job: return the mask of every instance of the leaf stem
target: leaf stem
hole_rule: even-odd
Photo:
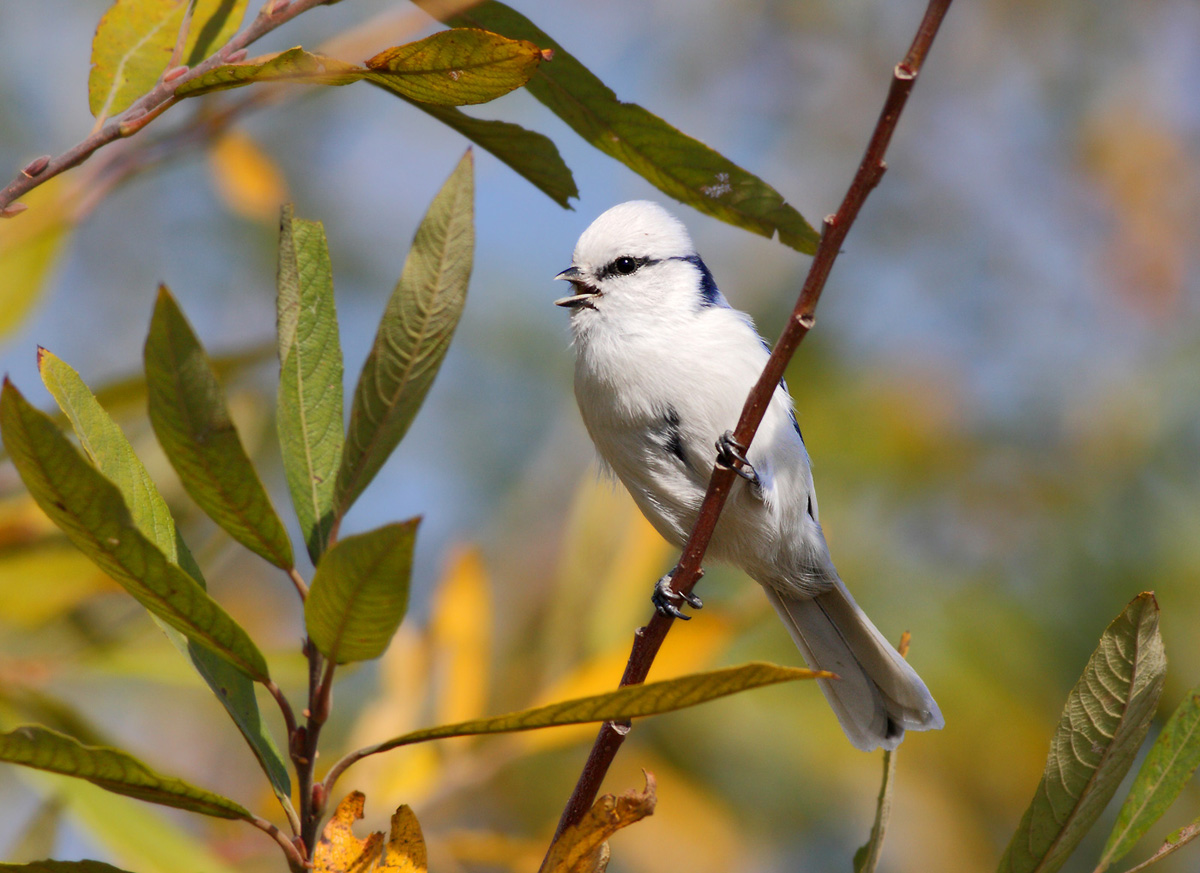
[[[287,570],[288,575],[295,587],[302,601],[306,601],[309,593],[309,587],[303,578],[294,566]]]
[[[825,219],[816,253],[792,313],[760,377],[747,399],[733,437],[739,444],[748,448],[794,352],[815,323],[814,310],[845,238],[866,199],[886,170],[884,155],[905,104],[951,0],[931,0],[904,61],[895,67],[888,95],[860,165],[837,212]],[[717,467],[714,471],[697,519],[672,579],[672,586],[679,594],[689,593],[701,576],[701,563],[722,508],[734,482],[735,472]],[[572,794],[564,808],[555,836],[556,840],[566,828],[579,822],[595,800],[599,787],[627,733],[620,725],[606,723],[601,729]],[[656,611],[647,625],[637,631],[621,685],[642,684],[674,620]]]
[[[289,867],[293,873],[307,873],[306,859],[299,846],[286,836],[277,826],[270,822],[255,816],[245,820],[252,825],[268,834],[279,844],[288,860]]]

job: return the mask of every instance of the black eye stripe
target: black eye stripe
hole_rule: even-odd
[[[597,274],[597,279],[601,280],[620,275],[630,275],[645,266],[659,263],[658,260],[645,257],[622,256],[615,259],[603,267]]]

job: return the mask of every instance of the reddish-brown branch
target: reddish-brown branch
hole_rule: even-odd
[[[796,305],[759,379],[748,397],[733,435],[741,446],[749,446],[791,358],[815,322],[814,310],[845,238],[869,193],[878,183],[886,169],[883,158],[903,108],[951,0],[931,0],[906,58],[895,68],[886,101],[863,158],[838,211],[825,219],[818,247]],[[682,594],[689,593],[701,575],[701,563],[725,501],[734,483],[735,472],[717,467],[713,473],[701,508],[672,580],[673,589]],[[557,827],[556,838],[569,826],[580,821],[594,801],[602,781],[628,732],[628,725],[603,725]],[[621,685],[642,684],[674,620],[656,612],[647,625],[637,631]]]

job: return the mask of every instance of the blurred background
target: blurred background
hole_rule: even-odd
[[[1063,702],[1105,627],[1140,590],[1157,591],[1169,664],[1162,718],[1200,681],[1200,159],[1200,7],[1194,1],[986,0],[953,6],[888,153],[889,171],[853,229],[788,379],[815,467],[825,530],[843,577],[888,637],[912,631],[911,659],[940,702],[947,728],[909,737],[899,751],[895,807],[880,869],[901,872],[993,869],[1036,786]],[[523,124],[555,140],[581,191],[567,212],[490,156],[477,151],[477,254],[467,309],[444,367],[410,434],[348,518],[345,533],[422,514],[411,616],[383,660],[343,674],[325,744],[327,756],[415,728],[612,688],[636,627],[648,618],[650,586],[676,558],[597,470],[572,397],[566,314],[551,305],[577,236],[600,211],[629,198],[664,199],[637,175],[592,149],[525,92],[467,111]],[[0,366],[33,401],[50,406],[35,369],[35,346],[51,348],[97,389],[136,375],[157,282],[169,284],[213,356],[238,355],[225,380],[245,442],[254,446],[281,512],[288,513],[273,431],[274,250],[280,201],[326,224],[350,391],[420,216],[467,142],[381,91],[357,87],[299,92],[247,115],[212,149],[183,152],[87,204],[85,218],[46,249],[47,274],[31,287],[0,274]],[[614,89],[763,177],[815,224],[841,199],[923,8],[920,0],[562,3],[520,0],[514,4]],[[659,778],[658,812],[613,839],[614,872],[845,870],[870,829],[882,761],[848,746],[815,686],[792,683],[638,724],[604,790],[641,788],[643,767]],[[36,719],[133,750],[154,766],[275,814],[264,779],[218,705],[139,608],[57,537],[6,466],[0,472],[0,712],[5,725]],[[415,808],[437,871],[534,870],[595,732],[584,728],[427,746],[367,760],[338,785],[367,792],[367,827],[382,829],[398,803]],[[0,853],[9,859],[94,857],[137,871],[282,870],[276,847],[250,828],[174,814],[30,771],[0,768]],[[6,176],[40,153],[60,153],[89,132],[86,90],[90,41],[106,0],[11,0],[0,5],[0,162]],[[285,689],[299,701],[301,612],[288,580],[200,520],[156,448],[135,387],[108,396],[177,512],[216,596],[262,642]],[[673,632],[651,678],[755,659],[797,664],[799,657],[759,591],[738,573],[712,566],[700,589],[709,607]],[[676,205],[725,294],[773,340],[796,297],[808,258]],[[355,0],[306,14],[254,48],[320,47],[339,34],[338,56],[355,61],[435,28],[402,2]],[[1141,861],[1174,829],[1200,815],[1200,793],[1193,785],[1130,858]],[[1116,810],[1111,809],[1067,870],[1091,870]],[[1188,849],[1158,869],[1196,870],[1199,849]],[[168,130],[192,111],[182,106],[146,131]]]

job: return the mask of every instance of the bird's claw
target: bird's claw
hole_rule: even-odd
[[[760,481],[757,472],[746,456],[746,449],[739,443],[735,439],[732,431],[726,431],[716,442],[718,466],[731,470],[739,476],[755,485],[759,485]]]
[[[678,592],[671,587],[673,573],[668,573],[655,584],[651,599],[657,611],[664,616],[685,620],[690,620],[691,616],[684,613],[675,603],[683,601],[695,609],[703,608],[703,602],[699,597],[689,592],[687,593]]]

